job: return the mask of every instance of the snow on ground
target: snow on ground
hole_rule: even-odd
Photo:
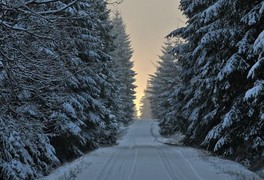
[[[187,154],[185,155],[194,153],[195,154],[205,161],[209,162],[210,164],[220,170],[221,174],[222,173],[228,174],[234,177],[234,179],[244,180],[248,180],[253,179],[251,180],[257,179],[261,179],[260,177],[253,172],[250,171],[240,164],[237,163],[233,161],[222,159],[217,157],[211,156],[206,151],[202,150],[200,150],[188,147],[176,147],[179,148],[183,148],[182,151]],[[159,131],[159,127],[155,121],[152,125],[152,133],[158,142],[165,143],[163,144],[176,145],[181,146],[184,135],[178,132],[170,136],[165,138],[165,137],[160,136]],[[258,173],[261,174],[261,172]]]
[[[131,125],[123,139],[120,139],[117,146],[100,148],[90,153],[71,163],[65,165],[56,170],[49,176],[41,179],[46,180],[63,180],[67,179],[86,180],[172,180],[241,180],[262,180],[259,176],[237,163],[231,161],[213,157],[202,151],[192,148],[180,146],[169,146],[160,142],[170,143],[172,139],[161,138],[158,132],[159,130],[156,121],[146,120],[140,120]],[[181,138],[177,138],[179,142]]]
[[[170,136],[166,137],[161,136],[159,133],[160,127],[159,129],[158,123],[157,121],[153,121],[152,125],[151,126],[151,131],[152,135],[156,140],[157,141],[164,144],[175,145],[183,145],[182,140],[183,140],[185,136],[181,133],[180,132],[176,132],[176,133]]]

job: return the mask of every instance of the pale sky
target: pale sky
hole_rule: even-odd
[[[184,24],[177,19],[185,20],[181,12],[178,7],[179,3],[179,0],[124,0],[124,2],[113,9],[120,11],[123,18],[127,26],[127,32],[130,36],[134,53],[132,59],[134,62],[134,69],[137,74],[136,79],[137,91],[135,103],[138,110],[140,106],[140,99],[144,94],[144,90],[146,87],[147,81],[149,78],[149,74],[154,74],[155,70],[155,66],[152,64],[159,60],[158,55],[162,54],[161,53],[161,46],[163,46],[164,38],[166,35],[178,27],[184,26]]]

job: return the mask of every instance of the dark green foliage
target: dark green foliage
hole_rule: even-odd
[[[116,83],[113,79],[120,80],[112,66],[118,61],[110,56],[114,48],[111,30],[112,26],[109,20],[109,12],[106,7],[106,2],[102,0],[56,1],[13,1],[5,0],[0,3],[1,7],[0,24],[0,86],[1,90],[0,97],[0,179],[34,179],[47,174],[55,167],[66,161],[71,160],[101,145],[115,143],[118,130],[118,113],[113,109],[121,103],[119,94],[115,92]],[[134,98],[126,94],[121,97],[129,96],[130,103]]]
[[[170,122],[167,126],[161,125],[163,128],[162,132],[168,133],[172,133],[177,130],[182,131],[186,136],[185,143],[196,146],[200,146],[219,155],[223,155],[239,161],[252,168],[256,166],[260,167],[259,162],[263,162],[264,154],[263,107],[264,109],[263,98],[264,87],[263,81],[263,40],[264,42],[263,10],[264,6],[263,1],[241,1],[219,0],[201,0],[197,1],[181,0],[181,8],[188,19],[187,26],[174,31],[168,36],[182,36],[186,41],[186,43],[175,47],[173,52],[179,57],[179,63],[182,68],[179,76],[182,81],[181,87],[173,86],[172,89],[178,89],[179,93],[173,98],[173,102],[177,104],[177,108],[172,108],[163,112],[162,118],[167,116],[165,115],[173,114],[174,120]]]
[[[112,67],[115,74],[115,84],[117,85],[115,90],[118,94],[119,102],[116,108],[118,116],[118,121],[120,122],[127,123],[133,119],[134,113],[134,105],[133,100],[135,97],[135,90],[136,86],[134,85],[136,73],[132,70],[133,66],[133,62],[131,60],[133,52],[131,45],[130,39],[126,32],[126,27],[120,14],[116,12],[112,20],[113,28],[111,32],[114,38],[113,44],[115,48],[111,54],[115,61]]]
[[[178,63],[177,58],[172,51],[176,43],[177,44],[182,44],[181,40],[178,38],[176,39],[171,39],[166,42],[162,50],[162,56],[160,56],[159,66],[157,67],[157,71],[154,76],[151,77],[150,82],[150,86],[148,91],[151,95],[149,99],[150,99],[153,117],[154,118],[159,120],[159,124],[161,128],[161,134],[170,134],[176,131],[177,126],[172,125],[175,124],[175,120],[173,112],[177,111],[177,104],[175,101],[175,97],[178,93],[181,86],[181,80],[178,78],[180,74],[181,68]]]

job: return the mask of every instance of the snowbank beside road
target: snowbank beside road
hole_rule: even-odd
[[[182,148],[182,152],[187,156],[191,154],[197,154],[193,156],[196,156],[202,158],[199,160],[198,159],[195,161],[200,161],[201,160],[205,161],[210,162],[210,164],[218,169],[223,173],[229,174],[239,180],[251,180],[262,179],[262,178],[258,176],[260,175],[264,178],[264,169],[256,173],[260,174],[258,175],[253,172],[248,170],[247,168],[240,164],[230,160],[222,159],[218,157],[211,156],[210,153],[205,151],[206,150],[201,150],[183,146],[177,148]],[[157,121],[154,121],[151,127],[151,130],[153,135],[156,139],[159,142],[170,145],[175,145],[179,146],[183,145],[182,140],[184,139],[184,135],[178,132],[168,137],[162,137],[159,132],[160,129]]]

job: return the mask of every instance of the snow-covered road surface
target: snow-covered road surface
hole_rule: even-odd
[[[156,121],[146,120],[141,120],[135,122],[130,126],[126,135],[119,141],[119,145],[113,147],[101,148],[64,167],[56,171],[45,179],[65,179],[88,180],[228,180],[243,179],[248,180],[252,179],[256,180],[261,179],[255,174],[247,170],[242,166],[231,161],[219,159],[215,157],[211,157],[202,151],[191,148],[165,145],[156,140],[158,128]]]

